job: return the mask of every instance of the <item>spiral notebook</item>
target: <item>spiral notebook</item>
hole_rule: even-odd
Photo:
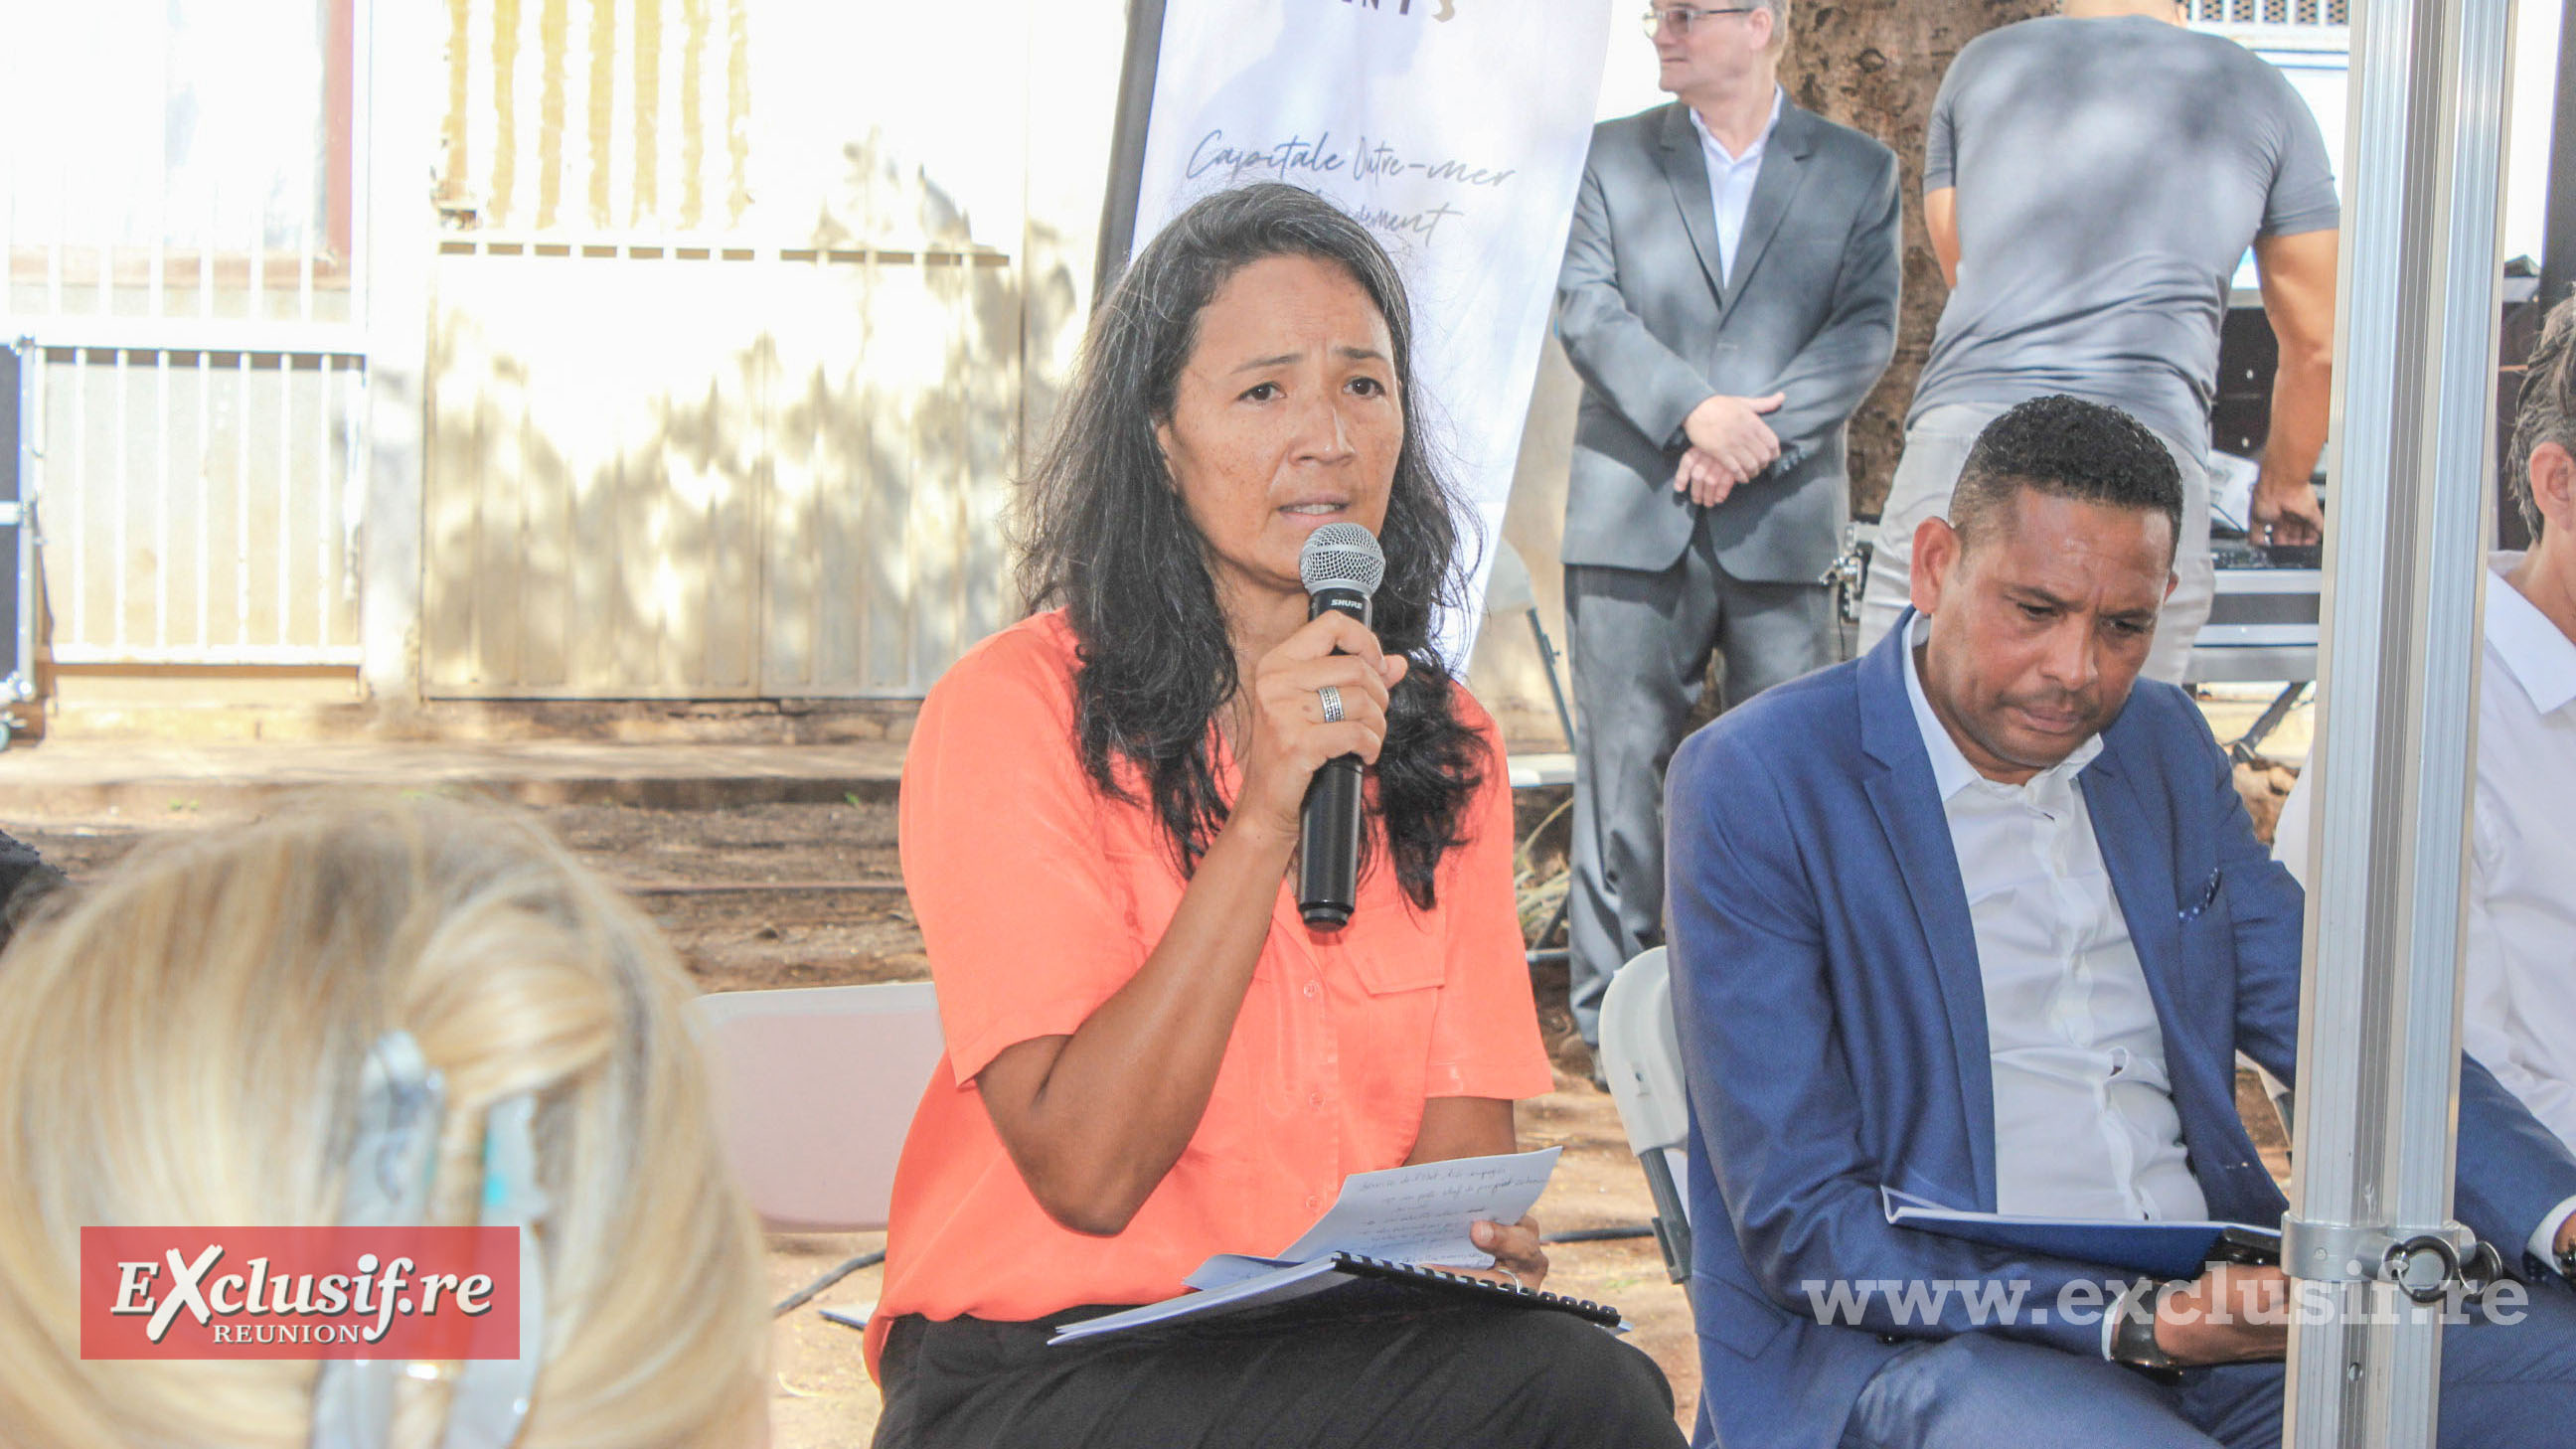
[[[1058,1344],[1219,1316],[1274,1310],[1293,1303],[1321,1314],[1381,1307],[1404,1295],[1458,1297],[1505,1306],[1568,1312],[1609,1327],[1620,1323],[1618,1310],[1597,1303],[1467,1276],[1455,1269],[1489,1267],[1494,1259],[1474,1247],[1468,1231],[1475,1221],[1518,1222],[1542,1193],[1560,1149],[1455,1160],[1350,1175],[1331,1210],[1275,1258],[1219,1253],[1185,1279],[1193,1291],[1156,1303],[1064,1325],[1049,1342]]]
[[[1220,1288],[1195,1291],[1162,1302],[1065,1325],[1049,1340],[1052,1346],[1095,1337],[1298,1305],[1323,1317],[1406,1305],[1398,1300],[1453,1297],[1505,1307],[1541,1309],[1570,1313],[1609,1329],[1623,1324],[1619,1309],[1594,1302],[1469,1276],[1449,1269],[1340,1252],[1294,1264]]]

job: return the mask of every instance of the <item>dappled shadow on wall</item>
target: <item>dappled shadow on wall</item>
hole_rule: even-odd
[[[1001,518],[1019,446],[1024,285],[1009,255],[965,247],[549,246],[449,242],[438,260],[432,350],[423,657],[427,693],[471,697],[842,697],[919,694],[961,650],[1005,621]]]

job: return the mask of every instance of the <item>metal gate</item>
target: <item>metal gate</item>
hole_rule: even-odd
[[[366,380],[363,170],[354,163],[365,125],[366,6],[357,0],[8,0],[5,72],[21,123],[0,137],[0,253],[8,259],[5,334],[29,339],[27,496],[37,503],[46,636],[55,663],[108,665],[358,664],[357,555]]]

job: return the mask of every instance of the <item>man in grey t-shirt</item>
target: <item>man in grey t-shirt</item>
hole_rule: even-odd
[[[2206,459],[2219,341],[2231,276],[2251,244],[2281,356],[2254,508],[2256,535],[2281,543],[2316,542],[2322,521],[2308,481],[2324,439],[2330,381],[2338,207],[2332,172],[2313,114],[2279,71],[2233,41],[2184,29],[2168,0],[2067,0],[2064,15],[2000,27],[1963,47],[1942,83],[1926,141],[1926,215],[1953,288],[1910,411],[1906,448],[1883,515],[1864,602],[1861,647],[1874,644],[1908,602],[1913,535],[1926,519],[1943,515],[1969,443],[1996,414],[2033,397],[2061,392],[2122,408],[2149,426],[2177,456],[2188,495],[2175,576],[2146,674],[2177,683],[2211,598]]]

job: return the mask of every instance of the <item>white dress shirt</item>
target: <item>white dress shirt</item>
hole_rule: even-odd
[[[1967,896],[1984,991],[1994,1098],[1998,1212],[2085,1219],[2205,1219],[2207,1201],[2187,1162],[2157,1015],[2139,958],[2112,888],[2076,776],[2103,748],[2096,736],[2064,761],[2017,787],[1986,779],[1967,761],[1927,702],[1910,648],[1904,656],[1909,695],[1932,765]]]
[[[1741,157],[1729,153],[1694,109],[1688,114],[1701,143],[1711,190],[1721,273],[1732,287],[1735,256],[1763,156],[1781,115],[1786,93],[1775,86],[1773,106],[1763,130]]]
[[[2503,578],[2524,556],[2500,552],[2491,556],[2486,602],[2468,890],[2463,1019],[2463,1047],[2516,1095],[2544,1125],[2576,1151],[2576,643]],[[2275,858],[2307,885],[2313,816],[2312,772],[2303,772],[2285,805],[2275,834]],[[2548,1262],[2558,1227],[2576,1207],[2574,1198],[2550,1213],[2529,1243],[2534,1255]]]

